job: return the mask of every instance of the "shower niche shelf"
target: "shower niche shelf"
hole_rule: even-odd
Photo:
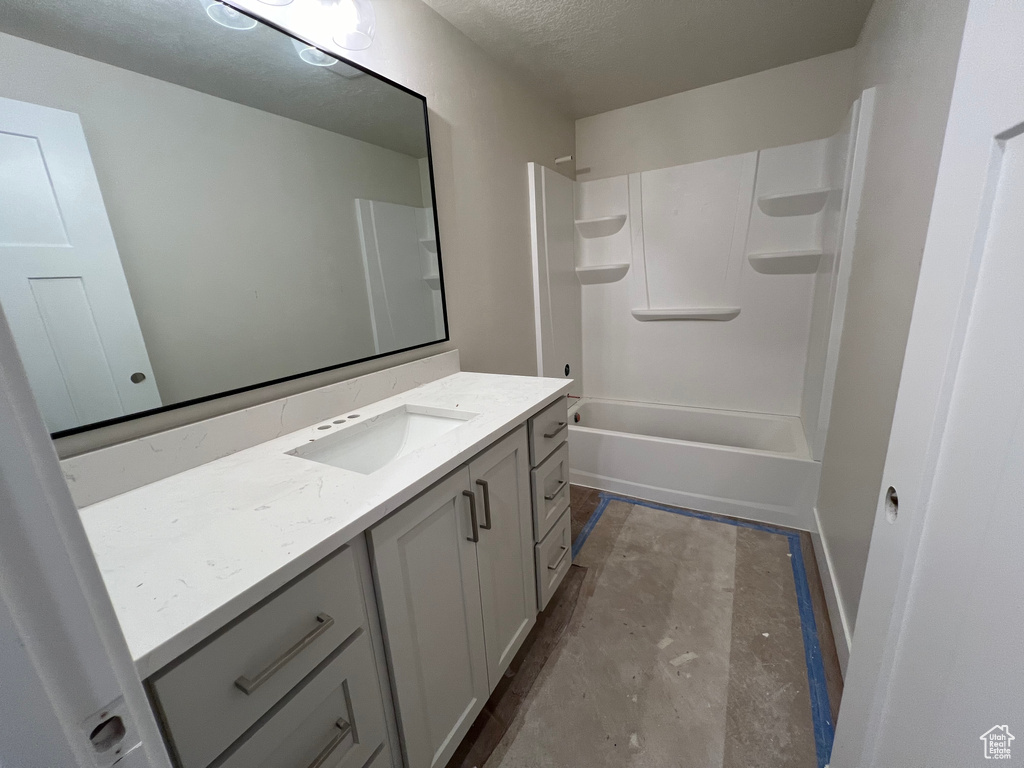
[[[820,259],[823,254],[821,250],[804,250],[798,251],[767,253],[754,253],[748,255],[748,260],[751,266],[756,272],[773,275],[786,274],[814,274],[817,270]]]
[[[608,216],[589,219],[575,220],[575,226],[580,236],[586,239],[600,238],[613,235],[620,231],[625,223],[627,217],[624,213],[620,215]]]
[[[626,275],[630,267],[629,262],[597,265],[576,266],[575,269],[579,282],[583,285],[610,283],[620,280]]]
[[[772,217],[787,217],[809,215],[818,213],[823,209],[828,196],[832,190],[828,187],[794,192],[758,196],[758,206],[765,215]]]
[[[420,238],[419,241],[422,246],[431,254],[437,254],[437,243],[436,238],[430,237],[428,238]]]
[[[439,291],[440,289],[440,277],[438,273],[429,273],[423,277],[425,281],[432,290]]]
[[[631,313],[635,319],[642,322],[663,321],[691,321],[695,320],[718,321],[725,321],[732,320],[740,314],[740,307],[706,307],[702,308],[688,308],[648,309],[644,308],[632,309]]]

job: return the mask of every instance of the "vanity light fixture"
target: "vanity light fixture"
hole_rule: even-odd
[[[336,59],[318,48],[307,44],[293,38],[292,43],[296,51],[301,59],[308,64],[320,67],[330,67],[339,62]]]
[[[215,22],[227,28],[238,30],[247,30],[256,27],[257,21],[219,0],[200,0],[201,5],[205,8],[207,15]]]

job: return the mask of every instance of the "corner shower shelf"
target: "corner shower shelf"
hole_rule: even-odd
[[[422,246],[429,252],[432,254],[437,254],[437,242],[435,238],[431,237],[429,238],[421,238],[419,241]]]
[[[740,307],[715,307],[711,308],[687,308],[665,309],[632,309],[631,312],[634,318],[641,322],[660,321],[702,320],[721,321],[728,321],[738,316],[740,312]]]
[[[799,251],[748,254],[748,259],[753,269],[761,274],[811,274],[816,272],[822,255],[822,250],[805,250]]]
[[[616,282],[624,277],[629,270],[630,264],[627,262],[599,265],[577,266],[575,269],[579,282],[584,285]]]
[[[431,289],[435,290],[440,290],[440,277],[438,273],[431,273],[424,276],[424,280],[425,280]]]
[[[808,190],[760,196],[758,200],[758,206],[765,215],[772,217],[788,217],[815,214],[822,210],[831,189],[827,188],[819,188]]]
[[[590,219],[576,220],[575,223],[576,229],[583,238],[588,239],[604,237],[616,234],[623,226],[627,217],[624,213],[620,215],[609,216]]]

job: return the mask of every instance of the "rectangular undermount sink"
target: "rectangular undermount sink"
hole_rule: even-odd
[[[426,407],[408,404],[359,422],[345,424],[337,430],[287,453],[294,456],[366,475],[370,474],[423,446],[430,444],[443,435],[459,427],[478,414],[468,412]]]

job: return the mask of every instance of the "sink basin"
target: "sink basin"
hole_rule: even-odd
[[[361,474],[368,475],[459,427],[478,414],[467,412],[411,405],[405,405],[361,422],[347,424],[334,432],[289,452],[288,454]]]

